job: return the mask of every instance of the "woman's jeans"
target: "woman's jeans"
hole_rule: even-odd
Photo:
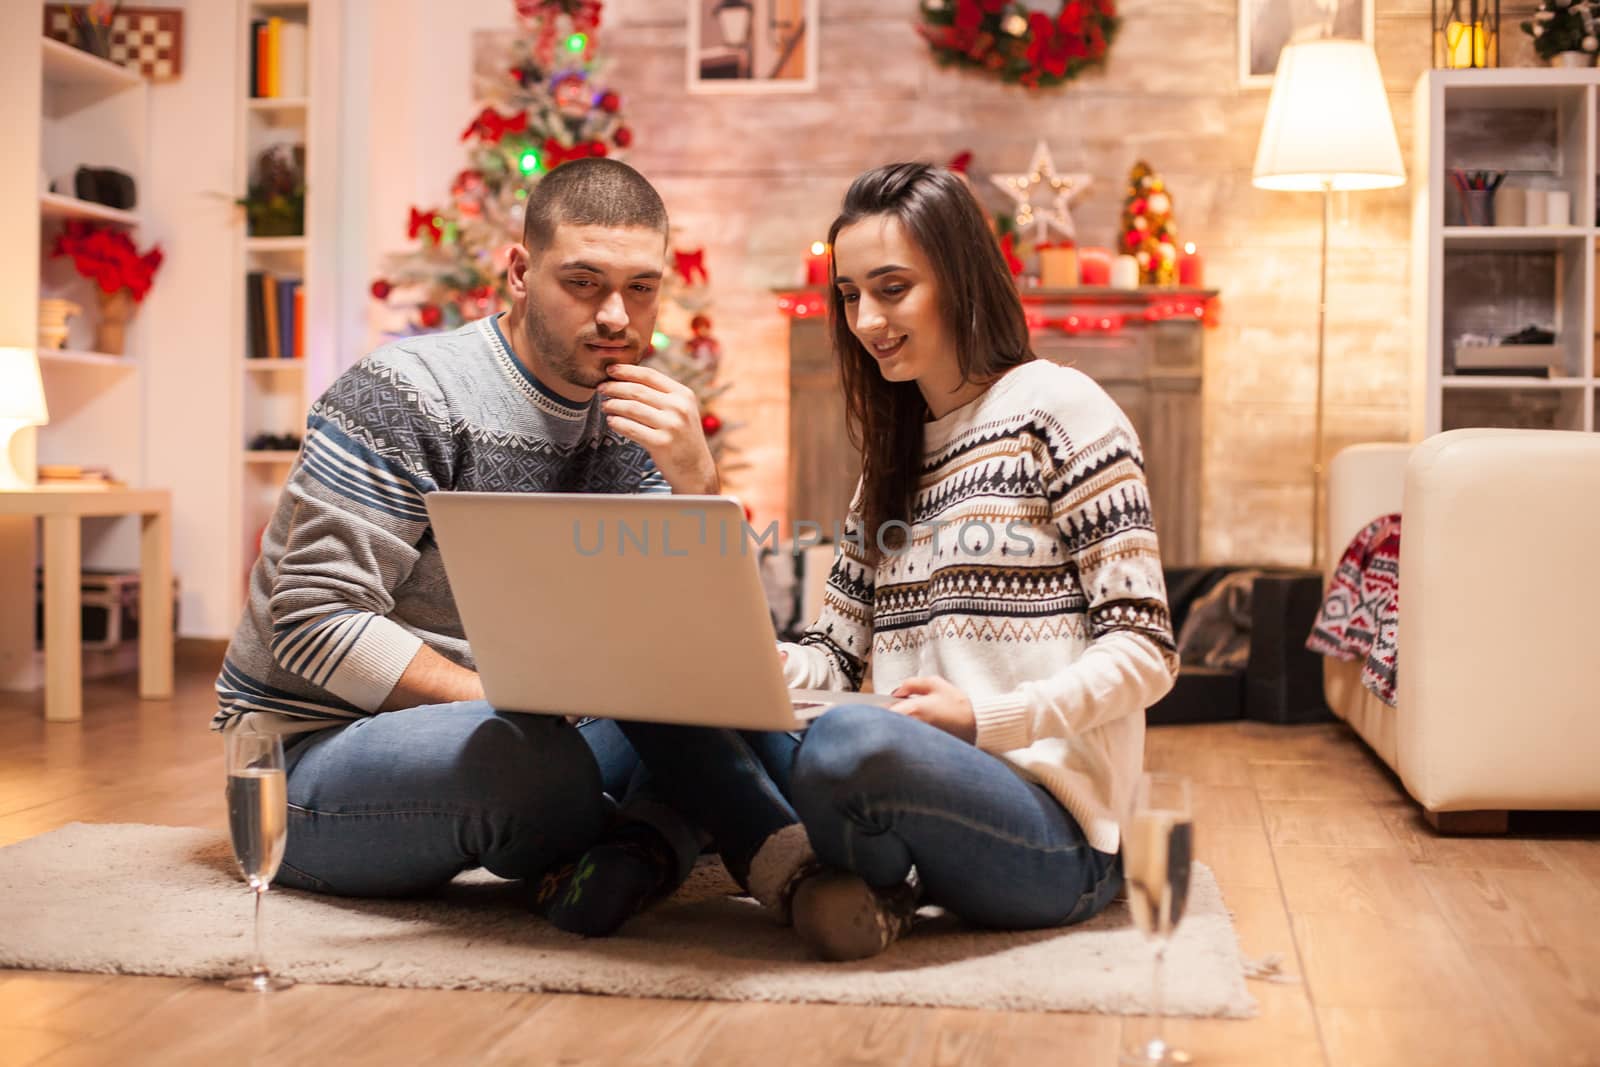
[[[802,736],[626,722],[618,724],[651,774],[656,793],[714,836],[731,873],[743,882],[760,844],[774,831],[801,821],[821,862],[860,874],[867,883],[883,888],[901,883],[915,865],[926,899],[977,925],[995,928],[1039,928],[1083,921],[1102,910],[1120,890],[1122,876],[1118,858],[1092,849],[1074,818],[1045,789],[1022,778],[1000,759],[926,724],[877,706],[847,705],[828,710]]]
[[[286,854],[277,881],[286,886],[352,896],[405,896],[437,890],[462,871],[479,866],[508,879],[531,878],[589,848],[605,829],[615,806],[603,793],[622,798],[639,763],[614,722],[593,720],[575,728],[560,717],[498,712],[482,701],[419,707],[382,714],[286,740],[289,814]]]

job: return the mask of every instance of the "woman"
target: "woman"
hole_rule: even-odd
[[[900,698],[892,707],[834,707],[799,737],[632,723],[621,724],[665,799],[712,833],[732,874],[827,959],[854,959],[880,952],[906,928],[919,902],[938,904],[980,927],[1033,928],[1080,922],[1102,910],[1121,887],[1117,814],[1141,772],[1145,708],[1170,689],[1176,660],[1138,443],[1126,418],[1104,391],[1079,372],[1035,358],[1012,278],[974,197],[955,175],[929,164],[895,164],[857,177],[829,234],[835,257],[830,316],[863,476],[820,617],[799,643],[782,646],[792,687],[858,689],[870,667],[877,690]]]

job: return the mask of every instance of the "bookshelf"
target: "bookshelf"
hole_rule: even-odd
[[[1600,271],[1596,260],[1600,223],[1596,176],[1597,140],[1600,136],[1600,72],[1593,69],[1509,69],[1431,70],[1420,75],[1414,97],[1416,183],[1413,201],[1413,350],[1410,421],[1413,439],[1464,426],[1528,427],[1582,431],[1600,430],[1600,360],[1597,356],[1596,292]],[[1519,220],[1532,225],[1466,225],[1451,170],[1504,172],[1506,176],[1495,201],[1503,220],[1520,199],[1565,197],[1566,217]],[[1536,326],[1555,335],[1550,345],[1506,347],[1509,336]],[[1463,338],[1491,339],[1488,349],[1461,348]],[[1537,362],[1538,372],[1509,365],[1518,362]]]
[[[333,196],[337,112],[329,95],[336,88],[338,0],[239,0],[236,172],[241,197],[258,178],[263,154],[272,151],[300,160],[304,172],[305,208],[299,233],[255,226],[245,211],[240,213],[234,338],[235,384],[233,462],[238,481],[229,527],[235,612],[241,604],[262,528],[266,525],[297,455],[294,450],[261,446],[261,436],[303,435],[307,406],[326,385],[334,360],[325,323],[334,303],[328,291],[336,275],[327,229],[337,213]],[[257,79],[263,66],[272,67],[272,48],[256,36],[259,28],[276,25],[279,73],[271,85]],[[285,287],[297,280],[299,300]]]
[[[123,354],[93,351],[99,307],[93,284],[77,274],[69,259],[48,254],[64,224],[77,219],[128,231],[142,251],[152,241],[139,231],[147,221],[142,212],[113,209],[72,196],[78,166],[113,167],[133,176],[141,203],[147,191],[148,93],[144,80],[135,72],[43,36],[36,30],[0,35],[0,93],[7,102],[7,121],[0,133],[0,219],[8,238],[0,247],[0,281],[8,297],[0,303],[0,344],[36,350],[51,421],[28,435],[22,447],[40,464],[105,467],[131,486],[145,486],[148,421],[143,365],[147,357],[144,315],[136,310],[127,330]],[[0,602],[19,608],[34,603],[34,568],[39,555],[33,520],[16,516],[0,519]],[[0,612],[0,688],[36,688],[43,680],[42,658],[35,651],[32,610]],[[81,541],[84,566],[113,569],[136,568],[139,558],[137,524],[110,517],[86,521]],[[40,302],[48,299],[69,300],[81,309],[69,322],[65,347],[42,347]]]

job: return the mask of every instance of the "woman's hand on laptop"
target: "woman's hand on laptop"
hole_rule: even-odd
[[[940,675],[906,679],[889,694],[898,699],[890,710],[927,723],[970,744],[976,741],[976,719],[971,701],[965,693]]]
[[[720,491],[720,479],[705,436],[698,401],[691,388],[652,368],[618,363],[607,368],[611,378],[597,388],[602,397],[601,406],[611,429],[644,448],[675,493],[714,495]]]

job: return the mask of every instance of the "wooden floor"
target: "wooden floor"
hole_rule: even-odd
[[[1600,1064],[1600,839],[1591,820],[1497,839],[1446,839],[1433,834],[1391,777],[1343,726],[1284,728],[1229,724],[1152,731],[1149,763],[1191,775],[1196,783],[1198,856],[1215,869],[1247,954],[1282,953],[1296,984],[1250,983],[1263,1012],[1251,1021],[1172,1020],[1170,1034],[1203,1064],[1342,1067]],[[1125,1021],[1112,1017],[805,1005],[759,1005],[341,987],[302,987],[273,998],[248,997],[189,980],[0,971],[0,1065],[289,1063],[832,1064],[1114,1064]],[[223,827],[220,745],[208,731],[215,649],[186,649],[173,702],[139,702],[128,683],[87,685],[83,724],[43,724],[37,695],[0,694],[0,846],[82,819]]]

